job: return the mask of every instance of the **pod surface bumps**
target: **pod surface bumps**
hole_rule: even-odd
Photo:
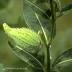
[[[40,37],[37,33],[30,29],[26,28],[12,28],[5,23],[4,22],[3,27],[5,32],[9,38],[10,42],[12,40],[15,44],[20,46],[24,48],[28,48],[34,46],[32,47],[36,46],[39,46],[40,45],[40,41],[41,41]],[[11,40],[10,41],[10,39],[11,39]]]

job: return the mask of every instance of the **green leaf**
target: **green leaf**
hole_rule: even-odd
[[[39,19],[38,15],[35,13],[37,20],[38,20],[42,30],[45,40],[45,41],[47,45],[49,41],[46,34],[45,30],[42,25],[42,24]]]
[[[70,62],[72,61],[72,48],[68,49],[68,50],[64,52],[56,58],[53,65],[55,66],[63,63]]]
[[[71,70],[69,71],[72,71],[71,66],[72,68],[72,48],[68,49],[68,50],[64,52],[56,58],[52,66],[53,68],[52,67],[53,70],[56,69],[62,72],[63,71],[65,70],[65,72],[67,71],[68,72],[66,67],[70,68]]]
[[[58,17],[60,17],[64,15],[69,14],[72,9],[72,3],[71,3],[64,5],[61,9],[61,14],[58,15]]]
[[[50,20],[48,16],[45,12],[44,9],[40,8],[40,6],[39,6],[35,3],[32,2],[28,0],[24,0],[23,4],[24,2],[24,4],[23,8],[24,6],[23,10],[24,14],[23,12],[24,19],[29,28],[30,28],[38,32],[40,29],[41,31],[41,27],[38,20],[37,19],[35,13],[37,13],[40,17],[40,19],[44,28],[47,28],[45,29],[50,30],[51,26],[51,24],[49,20]],[[47,19],[43,17],[45,16],[43,16],[44,14],[47,18]],[[42,5],[41,4],[41,6],[42,6]]]
[[[43,65],[41,63],[34,55],[20,47],[18,46],[16,46],[12,45],[9,41],[9,44],[11,48],[15,55],[16,55],[22,60],[29,64],[31,66],[38,69],[42,69],[43,67]]]

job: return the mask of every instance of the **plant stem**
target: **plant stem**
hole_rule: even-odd
[[[50,45],[49,43],[46,47],[47,49],[47,72],[50,72],[50,54],[49,47],[50,49]]]
[[[47,50],[47,72],[51,72],[50,65],[50,53],[49,49],[51,44],[56,32],[56,23],[55,25],[56,17],[56,12],[55,5],[53,0],[50,0],[50,5],[52,17],[50,18],[52,18],[51,23],[52,23],[51,32],[51,39],[48,45],[46,46]]]
[[[51,33],[51,42],[54,37],[56,33],[56,23],[55,25],[56,17],[56,12],[54,0],[50,0],[50,5],[52,17],[51,24],[52,22]]]

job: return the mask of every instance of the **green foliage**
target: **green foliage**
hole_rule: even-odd
[[[67,67],[71,69],[72,63],[72,49],[64,49],[66,48],[61,45],[63,45],[63,41],[62,43],[58,45],[58,47],[55,46],[55,48],[53,47],[55,42],[53,42],[54,38],[56,34],[56,21],[61,18],[61,17],[66,15],[66,14],[71,12],[72,8],[72,4],[62,5],[62,1],[58,0],[0,0],[0,30],[5,32],[5,36],[7,36],[7,41],[5,42],[8,42],[8,46],[6,47],[10,47],[11,51],[12,52],[20,59],[25,63],[26,67],[25,66],[23,70],[11,70],[11,72],[29,72],[68,72],[66,68],[68,68]],[[4,72],[3,71],[3,66],[4,65],[0,64],[0,71]],[[61,46],[63,47],[62,49],[60,48]],[[10,25],[7,25],[8,24]]]
[[[41,40],[38,34],[37,34],[34,31],[31,30],[26,28],[10,28],[6,23],[3,24],[4,30],[5,32],[8,35],[9,39],[8,40],[11,43],[10,45],[12,46],[12,49],[15,51],[15,53],[17,53],[19,57],[23,60],[28,63],[28,61],[31,62],[31,64],[37,65],[35,67],[38,65],[38,66],[43,67],[39,60],[35,58],[35,56],[38,58],[38,56],[37,55],[39,55],[39,58],[40,56],[43,57],[39,54],[41,52],[41,48],[40,47],[41,46]],[[20,47],[17,46],[20,46]],[[20,47],[22,47],[20,48]],[[16,48],[14,49],[14,48]],[[34,56],[34,55],[36,55]],[[35,61],[33,62],[33,61]],[[12,45],[11,44],[12,44]],[[13,45],[13,46],[12,46]],[[42,58],[41,58],[42,59]]]

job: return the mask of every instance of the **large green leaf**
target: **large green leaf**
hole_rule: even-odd
[[[25,21],[29,28],[30,27],[32,29],[33,29],[38,32],[40,29],[41,31],[41,27],[38,20],[37,19],[35,14],[36,12],[39,16],[40,14],[40,20],[42,24],[42,26],[48,30],[49,30],[50,26],[51,28],[51,23],[50,23],[48,15],[45,13],[44,9],[40,8],[42,6],[39,6],[35,3],[32,2],[28,0],[24,0],[23,4],[24,2],[24,4],[23,8],[24,6],[23,11],[24,13],[23,14]],[[47,19],[42,16],[43,14],[48,17]],[[47,9],[48,9],[48,8],[47,7]]]
[[[40,61],[35,57],[36,55],[35,56],[29,52],[23,49],[18,46],[16,46],[12,45],[9,41],[9,44],[12,49],[12,50],[15,54],[16,55],[22,60],[29,64],[31,66],[38,69],[43,69],[44,68]],[[40,57],[40,56],[39,55],[39,57]],[[42,57],[41,56],[41,58],[42,58]]]
[[[43,8],[40,7],[42,6],[36,5],[38,4],[31,2],[33,1],[25,0],[24,3],[24,9],[23,7],[24,14],[23,12],[24,19],[28,27],[36,31],[37,32],[42,32],[43,31],[44,36],[46,40],[47,45],[49,42],[50,41],[46,39],[49,39],[50,34],[51,36],[51,27],[52,23],[51,25],[50,20],[48,16],[45,12]],[[46,18],[45,18],[41,15],[44,14],[46,16],[48,17]],[[48,8],[47,7],[47,9],[48,9]]]

